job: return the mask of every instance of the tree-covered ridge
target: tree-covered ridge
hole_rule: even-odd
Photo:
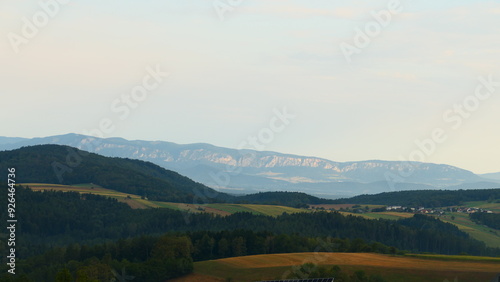
[[[37,145],[10,151],[0,152],[0,169],[5,170],[11,166],[17,169],[17,183],[31,183],[72,184],[91,183],[121,192],[144,196],[151,200],[175,202],[196,203],[225,202],[262,204],[275,204],[294,207],[305,207],[309,204],[331,203],[331,200],[321,199],[304,193],[294,192],[267,192],[237,197],[216,191],[179,174],[162,168],[152,163],[139,160],[106,157],[67,146],[55,145]],[[5,176],[0,173],[0,181]]]
[[[309,195],[305,193],[299,192],[259,192],[259,193],[242,196],[235,199],[236,202],[241,203],[267,204],[276,205],[280,205],[296,207],[306,207],[311,204],[325,204],[332,203],[333,200],[324,199]]]
[[[154,164],[138,160],[104,157],[97,154],[85,152],[72,147],[56,145],[37,145],[10,151],[0,152],[0,167],[4,172],[9,166],[17,169],[17,183],[38,183],[69,184],[91,183],[121,192],[135,194],[147,197],[152,200],[170,201],[175,202],[211,201],[218,202],[234,198],[224,193],[219,193],[212,189],[194,181],[175,172],[164,169]],[[198,198],[204,195],[215,195],[215,197],[208,197]],[[6,177],[0,174],[0,178]]]
[[[430,190],[408,191],[387,192],[374,195],[361,195],[346,199],[338,199],[333,201],[334,203],[339,204],[347,203],[354,204],[367,204],[390,205],[397,205],[411,207],[439,207],[459,205],[469,201],[484,201],[494,199],[500,199],[500,189],[475,189],[473,190],[459,190],[455,191],[449,190]]]

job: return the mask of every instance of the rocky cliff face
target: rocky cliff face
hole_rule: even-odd
[[[113,154],[117,156],[149,160],[153,159],[165,162],[179,163],[186,162],[199,162],[230,166],[257,168],[269,168],[292,167],[313,168],[341,173],[346,173],[365,170],[377,170],[382,169],[390,171],[404,171],[410,168],[426,171],[455,172],[463,173],[471,176],[471,172],[455,167],[447,165],[438,165],[425,163],[389,161],[378,161],[380,160],[341,163],[314,157],[307,157],[271,152],[262,152],[246,150],[241,151],[213,146],[208,144],[198,144],[180,145],[168,142],[130,141],[115,138],[107,139],[99,139],[78,135],[71,141],[55,137],[49,142],[61,143],[82,149],[92,146],[94,152],[106,154]]]

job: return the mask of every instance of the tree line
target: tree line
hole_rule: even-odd
[[[494,213],[476,212],[478,213],[473,213],[469,214],[470,219],[479,224],[482,224],[495,229],[500,230],[500,214],[498,213]]]
[[[410,207],[443,207],[448,206],[461,205],[465,202],[472,201],[492,201],[500,199],[500,189],[476,189],[472,190],[428,190],[408,191],[386,192],[374,195],[361,195],[350,198],[333,200],[333,203],[338,204],[367,204],[390,205],[396,205]]]

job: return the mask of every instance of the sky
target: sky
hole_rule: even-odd
[[[274,1],[254,0],[136,1],[0,0],[0,90],[2,105],[0,113],[0,135],[11,137],[40,137],[71,133],[139,140],[161,140],[184,144],[202,142],[230,148],[246,148],[320,157],[336,161],[383,160],[412,160],[453,165],[479,173],[500,172],[500,131],[497,123],[500,119],[500,1],[431,1],[427,0],[351,1]]]

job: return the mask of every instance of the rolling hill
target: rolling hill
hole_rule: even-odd
[[[71,185],[72,184],[91,183],[121,192],[135,194],[154,200],[181,202],[192,202],[196,200],[210,202],[219,202],[233,199],[234,197],[214,190],[177,173],[160,167],[154,164],[139,160],[106,157],[76,149],[71,147],[59,145],[37,145],[10,151],[0,152],[0,168],[4,171],[13,166],[16,170],[16,182],[21,183],[51,183]],[[213,196],[200,199],[204,195]],[[7,176],[1,175],[0,178]]]
[[[226,281],[230,278],[234,281],[251,281],[281,279],[288,274],[299,269],[298,266],[307,261],[326,266],[339,265],[341,269],[351,273],[357,270],[362,270],[369,274],[379,274],[387,281],[399,281],[403,282],[414,281],[460,281],[489,281],[499,273],[500,260],[493,258],[489,258],[458,256],[419,256],[415,257],[407,256],[393,256],[380,254],[356,253],[293,253],[289,254],[273,254],[239,257],[197,262],[194,265],[194,274],[173,280],[177,282],[190,281]]]

